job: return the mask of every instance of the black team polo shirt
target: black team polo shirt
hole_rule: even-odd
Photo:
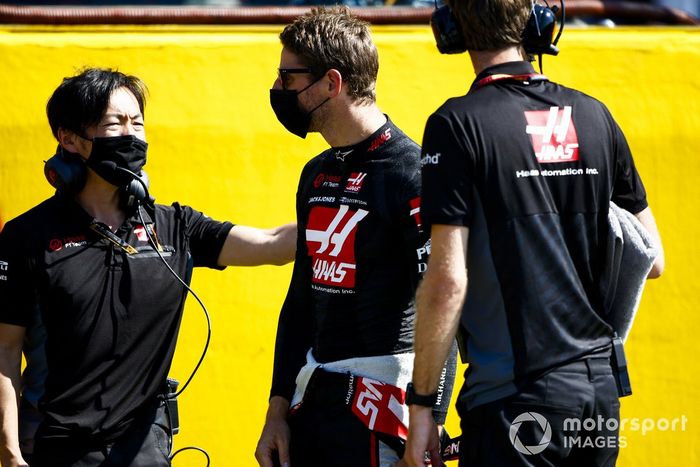
[[[0,235],[0,322],[26,327],[37,306],[47,331],[46,356],[48,372],[39,409],[47,416],[39,432],[52,437],[115,438],[127,429],[130,422],[153,403],[167,376],[171,364],[186,296],[185,288],[172,276],[149,243],[146,231],[135,211],[115,234],[137,250],[131,254],[89,228],[93,220],[72,198],[56,195],[6,224]],[[189,281],[193,265],[218,268],[217,259],[232,224],[217,222],[188,207],[175,204],[140,210],[147,225],[152,223],[166,261],[183,280]]]
[[[611,201],[635,214],[647,207],[645,190],[637,172],[626,139],[604,104],[578,91],[545,80],[504,78],[535,74],[531,64],[523,61],[501,64],[482,71],[468,95],[450,99],[428,118],[422,148],[423,202],[421,212],[425,223],[469,227],[468,290],[461,323],[469,366],[466,382],[467,405],[471,408],[515,393],[518,383],[611,344],[612,330],[602,318],[602,302],[598,283],[605,265],[608,208]]]

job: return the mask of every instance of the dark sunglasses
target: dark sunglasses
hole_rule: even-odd
[[[283,87],[285,90],[289,81],[289,74],[301,74],[305,73],[312,74],[312,69],[307,67],[308,68],[278,68],[278,76]]]

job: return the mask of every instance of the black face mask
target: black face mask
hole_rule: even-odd
[[[305,91],[323,78],[321,77],[298,92],[294,90],[276,89],[270,89],[270,104],[278,119],[289,132],[302,138],[305,138],[308,132],[311,120],[312,113],[330,99],[328,98],[309,112],[306,112],[299,106],[298,95]]]
[[[117,168],[126,169],[138,175],[146,161],[148,144],[134,135],[125,135],[113,137],[97,137],[92,140],[92,149],[86,164],[107,182],[119,187],[127,185],[133,178],[127,173],[117,170]]]

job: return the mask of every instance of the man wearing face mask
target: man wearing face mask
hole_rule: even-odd
[[[89,69],[60,83],[46,106],[51,129],[59,144],[58,155],[47,162],[46,176],[58,193],[5,225],[0,235],[0,411],[1,428],[0,461],[3,467],[28,465],[19,450],[17,392],[21,392],[21,406],[38,411],[41,421],[35,436],[32,466],[169,466],[167,434],[159,422],[163,408],[159,401],[171,363],[187,292],[158,257],[158,252],[184,281],[188,281],[195,266],[222,269],[229,265],[285,264],[293,258],[296,232],[293,224],[266,231],[213,220],[186,205],[155,205],[131,173],[143,175],[147,152],[144,124],[145,85],[137,78],[113,70]],[[26,337],[27,369],[20,383],[20,360]]]
[[[347,7],[313,9],[285,28],[280,37],[283,45],[278,78],[270,94],[272,108],[287,130],[303,138],[309,132],[319,132],[331,147],[308,162],[301,175],[297,195],[298,244],[293,277],[280,315],[276,344],[273,379],[266,422],[255,453],[260,466],[286,465],[327,466],[344,465],[362,466],[395,465],[402,453],[406,429],[404,388],[409,380],[413,357],[414,293],[430,250],[429,239],[420,226],[420,148],[376,106],[375,87],[378,69],[378,55],[367,24],[351,15]],[[438,425],[444,421],[450,397],[455,361],[453,357],[444,371],[440,394],[431,402]]]

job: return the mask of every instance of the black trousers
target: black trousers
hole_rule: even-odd
[[[615,465],[619,449],[619,401],[608,351],[561,366],[530,382],[523,384],[516,395],[467,410],[461,394],[457,406],[461,419],[462,434],[459,467],[493,466],[506,467],[551,467],[555,466],[610,467]]]
[[[31,467],[156,467],[171,466],[169,459],[170,439],[167,419],[163,405],[134,422],[127,431],[116,439],[108,442],[98,442],[88,439],[62,436],[53,430],[45,430],[39,429],[31,462]]]
[[[291,432],[290,449],[291,464],[295,467],[376,467],[394,464],[403,453],[403,441],[398,438],[372,432],[351,411],[352,398],[354,387],[349,374],[333,373],[317,369],[312,376],[307,387],[301,407],[288,418]]]

